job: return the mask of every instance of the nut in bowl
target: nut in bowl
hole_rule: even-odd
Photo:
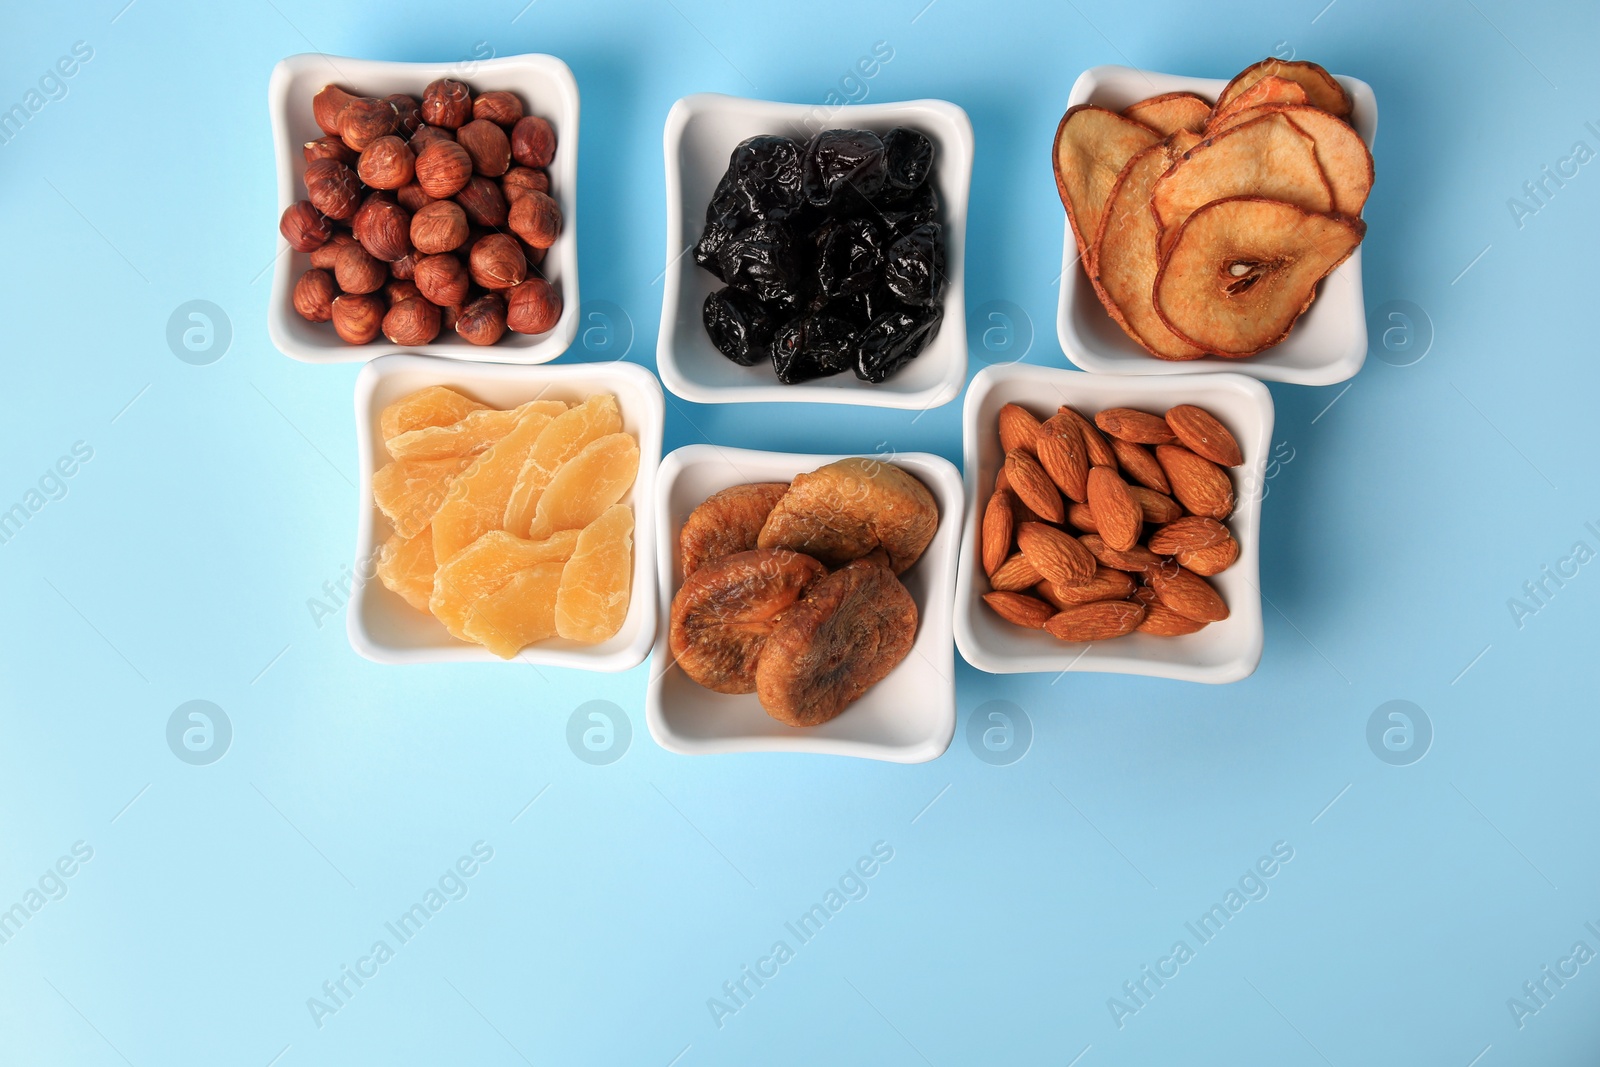
[[[1076,365],[1095,372],[1135,374],[1207,373],[1223,369],[1265,379],[1318,386],[1344,381],[1361,369],[1367,345],[1359,243],[1365,229],[1359,215],[1372,182],[1371,146],[1377,123],[1372,88],[1357,79],[1332,76],[1315,64],[1266,60],[1229,80],[1189,78],[1108,65],[1087,70],[1074,84],[1052,154],[1067,219],[1057,327],[1062,348]]]
[[[576,173],[578,93],[571,71],[557,58],[538,55],[511,56],[478,62],[469,79],[447,64],[379,62],[304,54],[285,58],[274,69],[268,90],[278,179],[280,237],[267,323],[274,343],[283,353],[307,362],[355,361],[398,350],[488,362],[543,363],[563,353],[576,336],[579,300],[576,264]]]
[[[1220,683],[1246,678],[1259,662],[1263,641],[1259,571],[1260,502],[1273,420],[1272,397],[1259,381],[1227,372],[1190,378],[1097,375],[1020,365],[985,369],[972,382],[963,413],[965,476],[969,503],[956,591],[955,639],[967,662],[990,673],[1101,671]]]
[[[955,727],[954,666],[949,624],[961,501],[959,474],[939,457],[916,453],[861,457],[773,453],[691,444],[665,458],[657,485],[657,548],[663,623],[656,642],[646,705],[649,729],[663,748],[687,754],[763,751],[814,752],[906,762],[932,760],[946,749]]]
[[[655,637],[653,481],[660,456],[664,399],[652,374],[632,364],[538,368],[461,362],[394,354],[370,361],[357,380],[356,400],[362,503],[347,629],[355,650],[377,662],[505,661],[609,671],[627,670],[642,661]]]

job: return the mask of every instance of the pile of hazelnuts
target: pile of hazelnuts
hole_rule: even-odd
[[[368,99],[329,84],[312,98],[315,121],[325,135],[304,145],[306,198],[289,206],[280,219],[280,233],[296,252],[309,253],[311,265],[293,286],[293,305],[299,314],[312,322],[330,322],[344,342],[365,345],[382,333],[392,344],[422,346],[450,328],[473,345],[494,345],[508,329],[525,335],[547,332],[562,313],[560,295],[537,271],[561,229],[562,217],[546,172],[557,148],[553,129],[545,119],[525,114],[517,95],[502,90],[475,94],[461,81],[443,77],[426,86],[420,102],[406,93]]]

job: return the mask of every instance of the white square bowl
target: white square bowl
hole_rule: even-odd
[[[297,360],[318,363],[357,362],[387,353],[405,351],[474,361],[525,364],[547,363],[565,351],[576,337],[580,303],[577,266],[577,172],[579,97],[576,81],[564,61],[548,55],[513,55],[466,64],[384,62],[307,53],[290,56],[277,63],[269,81],[268,100],[276,158],[278,197],[277,219],[290,204],[305,197],[303,143],[324,135],[313,119],[311,99],[330,81],[356,93],[374,97],[404,92],[420,99],[426,84],[443,76],[465,81],[476,91],[507,90],[518,94],[528,114],[545,117],[557,136],[557,151],[549,169],[552,196],[561,204],[562,231],[538,269],[562,296],[562,311],[555,326],[544,334],[528,335],[509,332],[493,346],[474,346],[450,331],[428,344],[407,348],[380,338],[368,345],[351,345],[341,341],[328,323],[310,323],[293,310],[291,296],[294,283],[309,266],[309,255],[292,251],[279,235],[268,312],[269,336],[279,350]]]
[[[691,511],[716,491],[747,482],[788,480],[846,456],[767,452],[708,445],[690,445],[675,450],[663,460],[657,480],[656,529],[661,624],[654,648],[645,714],[651,734],[664,749],[683,754],[747,752],[799,752],[853,756],[903,763],[925,762],[941,755],[949,745],[956,723],[954,664],[950,619],[963,498],[960,475],[949,461],[923,452],[875,457],[898,465],[921,480],[935,497],[940,513],[939,530],[920,560],[900,576],[917,604],[919,620],[912,653],[885,678],[833,720],[812,728],[791,728],[767,716],[755,695],[726,695],[703,688],[678,668],[668,648],[670,603],[682,581],[677,535]]]
[[[1234,360],[1210,356],[1188,361],[1168,361],[1150,355],[1130,339],[1105,311],[1082,267],[1069,223],[1064,222],[1065,236],[1057,322],[1059,343],[1070,360],[1085,370],[1101,373],[1158,375],[1210,373],[1225,370],[1260,379],[1305,385],[1330,385],[1347,380],[1360,371],[1367,354],[1367,332],[1363,293],[1360,246],[1320,284],[1316,299],[1283,342],[1258,355]],[[1113,65],[1093,67],[1081,74],[1069,94],[1068,107],[1090,103],[1118,112],[1138,100],[1167,92],[1192,92],[1214,102],[1228,80],[1184,77]],[[1378,107],[1370,85],[1353,77],[1335,76],[1353,100],[1351,124],[1370,150],[1375,137]]]
[[[382,663],[513,662],[610,672],[629,670],[644,660],[655,637],[657,614],[654,551],[654,481],[660,464],[665,400],[655,377],[639,366],[623,362],[542,367],[463,362],[416,355],[388,355],[370,361],[358,375],[354,396],[360,470],[359,505],[354,587],[348,607],[347,632],[351,645],[364,657]],[[590,646],[555,638],[529,645],[512,661],[503,660],[479,645],[457,640],[431,615],[417,611],[375,577],[377,551],[392,531],[372,500],[372,475],[388,460],[378,418],[385,406],[416,390],[433,385],[447,385],[491,406],[506,408],[537,398],[575,402],[598,392],[617,396],[624,431],[636,436],[640,451],[638,477],[621,502],[631,505],[635,518],[631,600],[622,629],[606,642]]]
[[[954,631],[956,644],[967,662],[989,673],[1089,671],[1141,675],[1209,683],[1227,683],[1250,676],[1260,661],[1264,637],[1259,580],[1261,492],[1274,421],[1271,393],[1258,380],[1238,374],[1216,373],[1199,376],[1112,376],[1017,364],[984,369],[970,384],[963,412],[965,487],[968,503],[956,585]],[[1238,505],[1227,523],[1240,546],[1240,557],[1230,568],[1210,579],[1230,609],[1230,617],[1190,635],[1169,638],[1136,633],[1101,643],[1065,643],[1042,631],[1026,629],[1001,620],[980,598],[990,588],[981,568],[978,524],[1003,458],[996,429],[999,409],[1012,401],[1043,416],[1068,403],[1089,418],[1104,408],[1126,406],[1161,414],[1177,404],[1195,404],[1211,412],[1234,434],[1245,463],[1230,470]]]
[[[967,353],[964,308],[964,238],[974,150],[973,128],[964,110],[940,99],[834,107],[766,102],[708,93],[683,97],[671,107],[664,129],[667,213],[665,288],[656,366],[667,389],[696,403],[793,402],[849,404],[925,410],[954,400],[965,381]],[[878,385],[862,381],[849,372],[794,385],[779,383],[768,360],[746,368],[728,359],[711,343],[701,319],[704,299],[723,284],[695,263],[691,250],[702,234],[706,209],[733,150],[744,139],[761,134],[788,134],[800,140],[824,129],[855,128],[881,133],[901,124],[918,129],[936,145],[934,174],[946,244],[947,286],[940,329],[927,348],[890,379]]]

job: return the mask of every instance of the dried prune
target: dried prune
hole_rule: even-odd
[[[717,260],[723,280],[763,301],[776,301],[786,304],[798,304],[802,298],[801,261],[787,228],[776,222],[759,222],[734,234],[719,248]]]
[[[727,282],[718,259],[722,249],[733,236],[733,232],[719,222],[708,222],[694,250],[694,258],[696,263],[713,274],[720,280]]]
[[[916,227],[893,243],[887,253],[884,272],[885,282],[892,293],[905,303],[926,306],[936,305],[942,297],[946,279],[942,227],[937,223],[926,223]]]
[[[934,184],[930,181],[902,197],[885,197],[879,213],[886,231],[897,237],[906,234],[919,225],[936,221],[938,217],[939,201]]]
[[[903,307],[890,310],[876,319],[859,335],[857,361],[854,369],[857,377],[869,382],[880,383],[895,374],[909,361],[919,355],[936,333],[942,316],[942,307],[929,308]]]
[[[789,491],[770,512],[757,543],[767,549],[785,548],[809,554],[832,566],[858,559],[881,547],[887,552],[894,573],[902,573],[918,559],[933,537],[939,522],[936,500],[922,482],[899,466],[880,460],[857,457],[834,462],[794,479]]]
[[[825,206],[869,200],[878,194],[887,178],[884,144],[876,134],[863,130],[826,130],[815,135],[808,144],[804,159],[803,182],[806,199],[813,205]]]
[[[848,321],[823,311],[797,317],[779,327],[773,339],[771,349],[773,364],[779,380],[785,384],[792,384],[839,373],[853,366],[857,344],[855,327]]]
[[[755,672],[756,694],[770,717],[794,727],[814,726],[832,720],[870,688],[889,675],[909,654],[915,642],[918,618],[916,602],[892,571],[876,559],[859,559],[810,585],[802,599],[782,615],[766,638]]]
[[[921,187],[932,172],[935,152],[932,142],[922,133],[906,127],[894,127],[882,139],[885,149],[887,186],[895,190],[910,191]]]
[[[765,135],[749,138],[736,147],[731,157],[726,177],[732,179],[732,191],[746,212],[760,219],[777,220],[786,218],[804,203],[802,188],[802,148],[788,137]]]
[[[774,327],[774,322],[766,307],[746,293],[730,286],[708,294],[703,306],[703,323],[712,342],[728,359],[743,366],[752,366],[768,356]]]
[[[773,508],[789,487],[788,482],[766,482],[737,485],[713,494],[690,513],[679,533],[679,556],[682,574],[686,578],[709,562],[740,552],[756,549],[760,531]]]
[[[871,287],[865,291],[829,301],[826,305],[827,312],[850,322],[859,329],[863,329],[884,313],[892,308],[901,306],[896,298],[875,278]]]
[[[851,218],[830,226],[817,244],[816,277],[819,297],[830,298],[866,291],[878,277],[884,253],[884,242],[876,226],[865,218]]]
[[[736,694],[755,692],[757,662],[777,619],[792,607],[810,584],[825,572],[821,564],[810,556],[785,550],[763,551],[740,552],[705,564],[688,577],[675,595],[669,613],[669,648],[677,664],[697,683],[716,692]]]

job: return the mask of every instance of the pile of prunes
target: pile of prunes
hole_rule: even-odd
[[[703,304],[703,321],[713,343],[728,359],[747,367],[769,359],[782,383],[792,384],[853,370],[862,381],[882,383],[920,353],[939,330],[945,281],[944,239],[933,180],[934,144],[917,130],[898,126],[881,136],[866,130],[826,130],[803,143],[782,135],[757,135],[738,144],[707,208],[705,229],[694,251],[696,262],[726,284]]]

